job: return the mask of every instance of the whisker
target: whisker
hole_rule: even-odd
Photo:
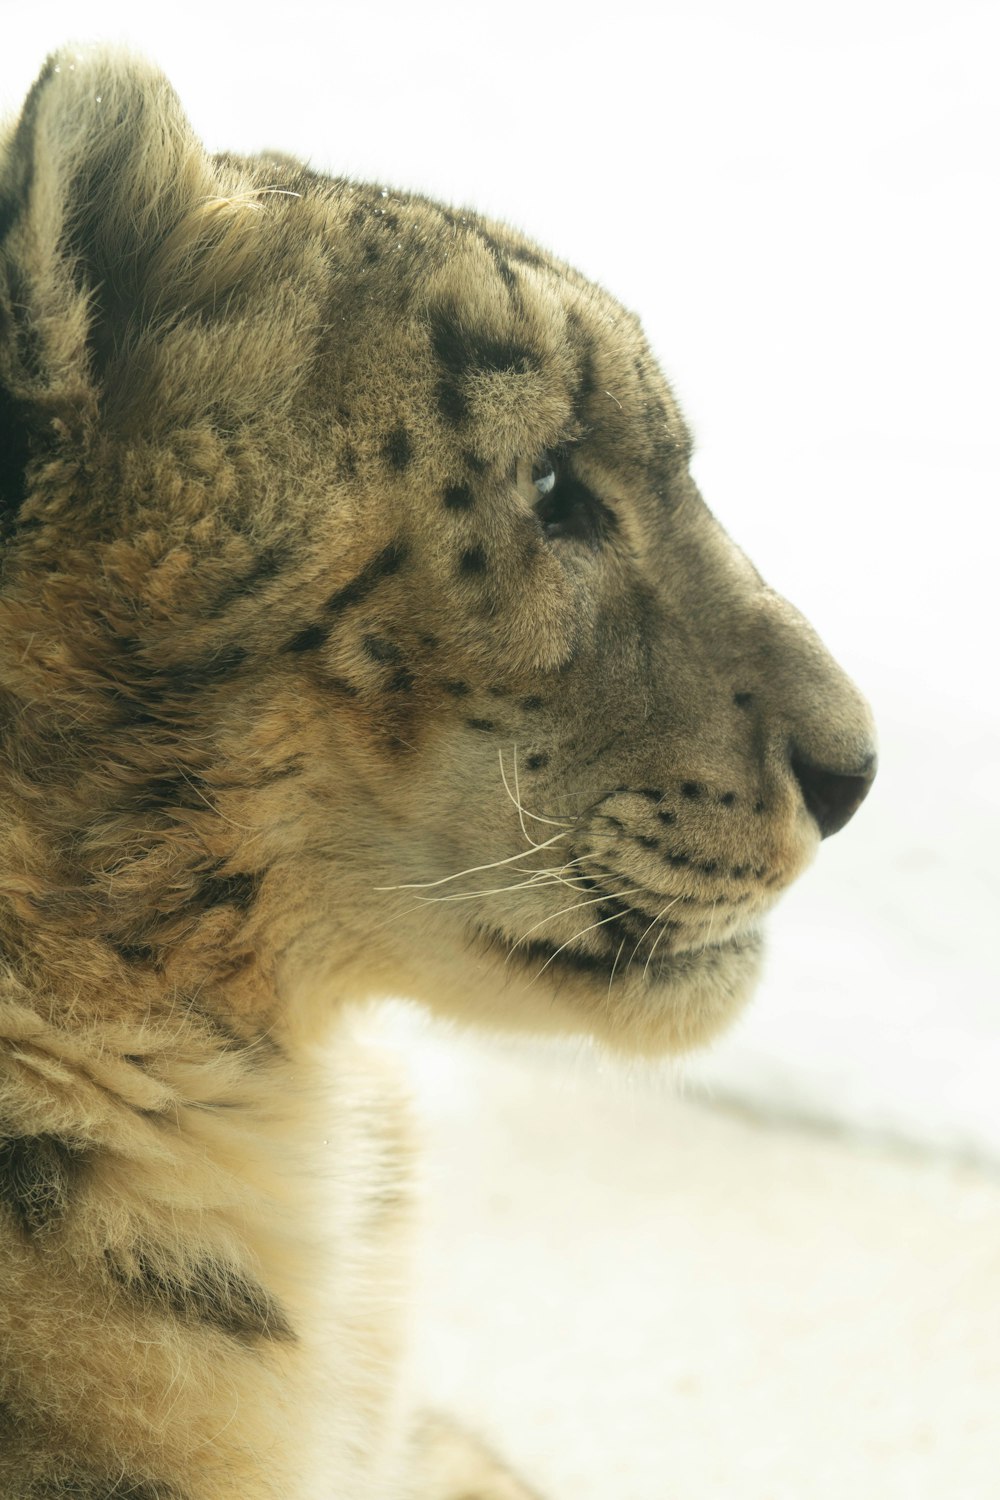
[[[581,902],[576,903],[548,915],[532,926],[515,942],[508,955],[508,960],[522,943],[526,942],[532,933],[561,915],[581,909],[586,906],[606,901],[606,894],[602,894]],[[637,893],[634,891],[625,891],[616,894],[623,896]]]
[[[628,937],[623,937],[622,941],[617,951],[609,980],[607,1002],[610,1008],[612,987],[619,960]]]
[[[663,908],[642,935],[639,941],[640,945],[648,932],[655,923],[661,921],[662,917],[682,898],[677,897]],[[659,942],[662,938],[666,929],[663,927],[651,946],[643,971],[643,980],[645,980],[652,957]]]
[[[567,829],[574,825],[567,822],[532,813],[526,809],[520,799],[517,765],[517,746],[513,745],[513,769],[515,788],[512,792],[506,776],[503,760],[503,749],[498,751],[500,773],[506,793],[518,811],[522,832],[528,842],[534,843],[527,831],[524,821],[525,816],[539,822]]]
[[[579,931],[557,949],[545,962],[532,981],[537,980],[544,971],[564,949],[588,932],[622,917],[628,914],[627,911],[616,913]]]
[[[465,893],[459,893],[436,896],[417,896],[416,900],[426,904],[430,903],[459,902],[483,898],[488,896],[526,890],[530,889],[535,890],[557,885],[567,885],[572,889],[586,889],[582,887],[574,887],[562,878],[552,876],[544,872],[540,872],[528,880],[503,887],[499,887]]]
[[[565,831],[552,836],[542,843],[502,859],[468,868],[451,875],[428,882],[405,883],[387,887],[378,887],[372,888],[378,892],[430,889],[474,873],[478,873],[510,864],[530,856],[535,852],[548,847],[566,837]]]

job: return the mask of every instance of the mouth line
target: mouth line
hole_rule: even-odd
[[[489,929],[476,927],[476,935],[490,948],[503,950],[505,962],[516,961],[521,968],[534,967],[536,977],[545,969],[605,979],[642,969],[646,982],[655,984],[669,977],[680,978],[695,968],[729,954],[737,954],[754,945],[755,935],[750,933],[679,953],[664,952],[660,954],[633,944],[632,953],[622,961],[625,944],[606,954],[588,953],[572,947],[571,943],[561,945],[551,940],[534,940],[523,942],[496,928]]]

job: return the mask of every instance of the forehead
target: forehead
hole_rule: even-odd
[[[586,444],[591,460],[621,470],[643,471],[655,483],[657,474],[686,461],[691,441],[675,400],[649,350],[637,318],[573,268],[544,253],[511,228],[419,198],[372,186],[327,180],[321,189],[327,220],[325,240],[332,267],[327,370],[337,387],[337,408],[348,418],[360,419],[399,455],[434,448],[476,473],[547,448]]]

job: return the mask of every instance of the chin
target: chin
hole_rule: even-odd
[[[757,929],[700,949],[616,964],[614,954],[581,953],[543,943],[514,946],[498,933],[484,932],[479,941],[484,960],[475,996],[464,988],[460,998],[437,991],[449,1012],[491,1027],[558,1034],[591,1035],[615,1052],[633,1056],[680,1054],[708,1043],[733,1022],[753,993],[760,974],[764,945],[762,932]]]

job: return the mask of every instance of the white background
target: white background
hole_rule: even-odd
[[[72,38],[126,41],[163,65],[211,149],[284,147],[331,171],[414,188],[511,220],[636,306],[692,420],[699,445],[696,473],[709,502],[769,580],[801,606],[872,699],[881,726],[882,774],[858,820],[831,844],[773,921],[770,971],[750,1015],[710,1058],[689,1065],[696,1084],[773,1111],[839,1120],[1000,1160],[1000,985],[997,973],[1000,716],[996,647],[998,456],[998,8],[987,0],[850,0],[832,7],[780,0],[637,4],[377,4],[143,7],[101,1],[3,6],[0,98],[14,110],[48,50]]]

